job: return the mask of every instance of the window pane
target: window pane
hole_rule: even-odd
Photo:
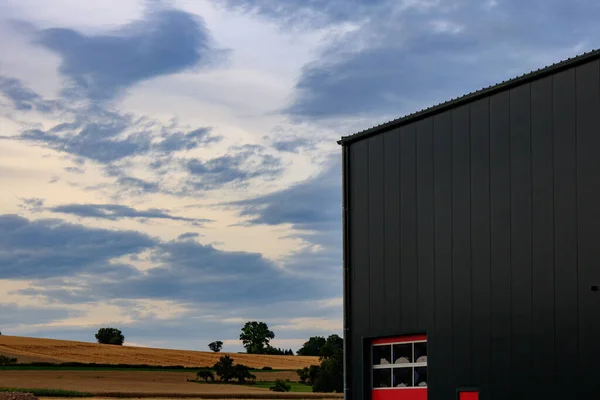
[[[414,344],[415,348],[415,352],[414,356],[415,358],[415,362],[421,363],[422,362],[427,362],[427,343],[425,342],[423,343],[416,343]]]
[[[412,376],[413,368],[394,368],[393,372],[394,382],[394,387],[412,387]]]
[[[373,365],[390,364],[391,356],[391,345],[383,345],[381,346],[373,346]]]
[[[414,378],[415,386],[421,386],[419,387],[427,386],[427,367],[416,367],[414,373]]]
[[[382,369],[373,369],[373,388],[378,388],[391,387],[391,369],[387,368]]]
[[[412,362],[412,344],[408,343],[409,344],[399,344],[393,345],[393,354],[394,364],[403,364]]]

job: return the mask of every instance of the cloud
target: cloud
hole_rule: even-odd
[[[52,101],[46,100],[32,90],[24,86],[18,79],[0,76],[0,94],[1,94],[11,101],[13,108],[19,111],[29,111],[34,110],[45,113],[50,113],[60,108],[60,103],[57,101]]]
[[[474,0],[379,2],[375,8],[347,7],[343,14],[320,2],[305,2],[303,7],[296,2],[282,6],[267,0],[239,1],[275,20],[284,19],[299,8],[306,8],[319,15],[326,11],[330,21],[360,20],[355,29],[335,38],[323,50],[320,57],[304,67],[291,103],[282,111],[296,120],[309,121],[354,117],[397,117],[467,93],[560,60],[586,49],[597,47],[593,44],[600,33],[600,27],[594,22],[600,15],[600,5],[594,2],[577,1],[567,4],[557,1],[532,1],[524,8],[520,1],[497,2],[493,7]]]
[[[338,155],[327,160],[324,171],[316,176],[276,192],[255,198],[231,202],[226,205],[241,207],[240,216],[250,217],[246,224],[255,225],[260,224],[269,225],[292,224],[295,229],[299,230],[320,231],[334,229],[341,223],[341,162]]]
[[[279,191],[264,196],[228,203],[227,206],[240,207],[240,216],[249,218],[243,225],[274,225],[291,224],[294,231],[289,236],[303,240],[304,244],[280,260],[286,269],[303,276],[319,276],[329,287],[328,292],[332,295],[341,294],[341,275],[335,275],[336,270],[341,273],[342,252],[341,201],[341,164],[339,155],[329,157],[325,165],[324,170],[318,175]]]
[[[273,142],[273,147],[277,150],[281,152],[299,153],[299,151],[304,149],[313,148],[313,144],[309,140],[304,138],[298,137],[298,138],[278,140]]]
[[[63,221],[46,219],[32,221],[16,215],[0,215],[0,278],[40,279],[61,276],[70,276],[79,274],[94,273],[100,274],[107,278],[123,278],[133,273],[133,268],[111,263],[110,260],[129,254],[135,254],[156,244],[155,240],[144,234],[128,231],[114,231],[91,228],[67,223]]]
[[[110,100],[121,94],[124,90],[141,81],[159,76],[180,72],[193,67],[212,65],[222,52],[216,49],[202,18],[176,9],[161,8],[152,10],[141,20],[135,21],[117,30],[106,34],[86,35],[71,29],[63,28],[44,29],[37,32],[36,42],[59,55],[62,59],[59,71],[71,80],[74,87],[64,92],[67,96],[76,93],[80,93],[93,100]]]
[[[83,110],[79,110],[78,119],[72,122],[58,124],[47,130],[35,129],[25,130],[18,138],[25,141],[31,142],[71,154],[77,157],[91,160],[105,164],[109,164],[129,157],[138,156],[150,153],[156,156],[167,154],[182,150],[190,150],[219,141],[222,137],[212,135],[209,128],[199,128],[186,133],[182,132],[176,127],[168,127],[148,118],[136,118],[130,114],[122,114],[98,108]]]
[[[0,222],[0,279],[30,279],[37,283],[35,287],[27,289],[22,294],[41,296],[64,303],[78,303],[111,299],[141,299],[170,300],[182,303],[243,304],[247,307],[268,302],[299,301],[331,297],[328,282],[315,275],[303,277],[281,268],[258,253],[225,251],[193,241],[183,240],[163,242],[138,232],[90,228],[57,220],[41,220],[33,221],[14,215],[2,215]],[[139,254],[148,250],[153,268],[141,271],[130,265],[116,260]]]
[[[362,18],[371,10],[389,1],[387,0],[315,0],[311,1],[295,0],[283,2],[276,0],[220,0],[221,3],[235,10],[242,12],[262,15],[273,19],[283,24],[299,24],[306,25],[307,28],[326,25],[336,23],[358,20]]]
[[[164,139],[153,147],[157,152],[168,153],[184,150],[191,150],[197,148],[201,144],[206,144],[215,143],[221,141],[222,137],[213,135],[212,136],[210,128],[200,128],[187,133],[178,132],[165,135]]]
[[[70,214],[82,217],[94,218],[112,220],[117,220],[125,218],[140,219],[144,220],[151,219],[166,219],[176,221],[190,222],[197,226],[201,226],[208,222],[214,222],[210,219],[206,219],[182,217],[171,215],[168,210],[155,209],[139,210],[126,206],[115,204],[66,204],[48,208],[46,210],[57,213]]]
[[[196,238],[202,236],[198,233],[192,232],[188,232],[183,234],[182,234],[177,237],[178,240],[183,240]]]
[[[0,326],[5,327],[12,326],[49,323],[55,320],[79,315],[79,312],[61,308],[38,307],[26,306],[21,306],[17,304],[9,303],[0,304]],[[3,329],[4,334],[10,333]]]
[[[22,201],[21,208],[27,210],[35,212],[39,212],[39,211],[43,210],[44,204],[45,203],[44,199],[38,198],[24,198],[26,199],[21,199]]]
[[[283,170],[280,159],[270,154],[267,154],[264,147],[259,145],[244,145],[242,146],[236,146],[229,149],[231,153],[205,161],[197,159],[192,159],[187,161],[186,166],[192,177],[189,182],[193,190],[206,190],[213,189],[228,184],[234,184],[241,185],[246,184],[249,179],[258,177],[262,177],[267,179],[279,176]]]

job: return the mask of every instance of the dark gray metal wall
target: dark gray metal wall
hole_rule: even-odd
[[[350,398],[357,400],[370,396],[362,338],[422,331],[429,335],[429,400],[456,399],[456,387],[480,386],[482,399],[584,399],[600,397],[600,292],[591,291],[592,285],[600,285],[600,63],[593,61],[385,132],[347,144],[347,265],[350,271],[349,303],[350,355],[347,366],[351,376]]]

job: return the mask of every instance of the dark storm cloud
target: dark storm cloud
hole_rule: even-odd
[[[155,245],[155,240],[146,235],[129,231],[114,231],[90,228],[79,225],[70,224],[60,220],[40,220],[32,221],[16,215],[0,215],[0,278],[19,279],[40,279],[59,276],[69,276],[81,273],[96,273],[104,275],[117,275],[123,277],[129,276],[132,271],[126,266],[111,264],[110,260],[126,255],[138,253]]]
[[[177,221],[191,222],[197,225],[201,225],[208,222],[213,222],[209,219],[190,218],[171,215],[168,210],[155,209],[139,210],[126,206],[115,204],[66,204],[49,208],[47,210],[52,212],[75,215],[81,217],[86,217],[113,220],[117,220],[125,218],[140,219],[165,219]]]
[[[197,66],[205,66],[213,63],[220,51],[215,49],[207,29],[201,18],[179,10],[169,9],[156,9],[147,14],[144,19],[132,23],[108,34],[86,35],[71,29],[63,28],[44,29],[38,32],[37,43],[58,54],[63,59],[59,71],[71,80],[74,85],[73,90],[95,100],[107,100],[117,96],[125,89],[141,81],[163,75],[176,73]]]

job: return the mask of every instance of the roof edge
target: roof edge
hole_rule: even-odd
[[[572,57],[567,59],[499,83],[464,95],[404,116],[348,136],[343,136],[336,142],[343,146],[351,143],[407,124],[439,113],[447,110],[497,93],[547,76],[579,65],[594,60],[600,59],[600,49],[596,49],[584,53],[578,56]]]

